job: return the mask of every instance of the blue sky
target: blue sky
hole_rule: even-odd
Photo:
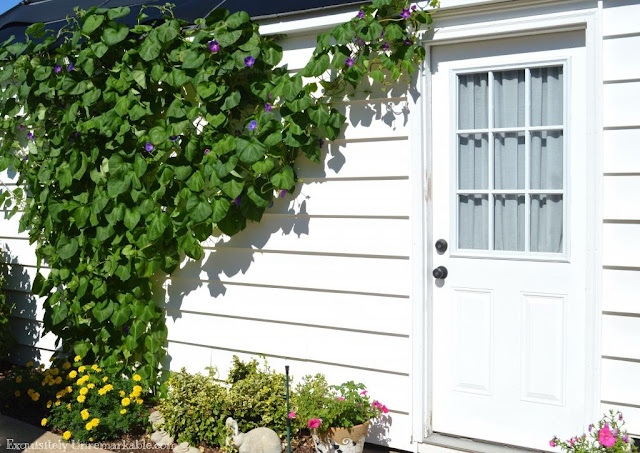
[[[20,0],[0,0],[0,14],[4,13],[7,10],[19,3],[20,3]]]

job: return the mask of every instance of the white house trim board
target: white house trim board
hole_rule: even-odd
[[[422,110],[421,114],[413,113],[411,130],[413,207],[412,211],[413,239],[412,251],[413,277],[412,294],[414,319],[413,324],[413,358],[412,375],[414,396],[413,425],[413,441],[424,442],[431,433],[432,351],[431,324],[431,284],[423,284],[432,271],[431,203],[431,163],[434,150],[430,132],[432,111],[430,54],[433,46],[458,42],[465,42],[506,37],[527,36],[555,31],[584,30],[588,73],[587,82],[589,98],[586,104],[593,107],[588,117],[589,138],[587,153],[587,170],[591,183],[586,195],[591,201],[587,227],[588,249],[587,326],[592,335],[586,348],[588,359],[586,400],[588,404],[584,420],[595,419],[600,414],[600,345],[602,260],[600,251],[602,216],[601,198],[602,188],[601,156],[602,152],[601,84],[602,78],[600,47],[602,33],[600,22],[602,2],[579,2],[583,9],[578,11],[552,13],[553,6],[545,2],[539,2],[545,13],[537,15],[529,8],[527,18],[514,17],[503,19],[506,15],[495,10],[491,23],[477,23],[478,16],[472,18],[472,8],[466,8],[461,12],[469,14],[468,23],[450,12],[447,17],[456,17],[457,26],[446,27],[436,20],[434,33],[428,34],[425,43],[427,58],[422,72],[415,81],[422,94],[413,107]],[[424,209],[414,205],[427,201]],[[419,165],[422,160],[426,167]],[[506,10],[510,5],[504,4]]]

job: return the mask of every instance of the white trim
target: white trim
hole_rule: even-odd
[[[524,18],[494,20],[490,22],[474,23],[472,18],[465,24],[446,27],[436,24],[436,32],[425,35],[426,61],[420,78],[423,95],[413,107],[421,111],[420,115],[412,115],[412,169],[411,174],[414,205],[412,209],[413,243],[412,257],[414,262],[412,300],[414,317],[412,329],[413,357],[412,371],[413,405],[412,409],[413,425],[412,441],[423,443],[431,432],[432,376],[433,365],[432,361],[431,296],[432,287],[428,273],[431,268],[432,258],[431,215],[432,211],[431,184],[431,166],[433,150],[431,128],[431,87],[432,73],[430,57],[432,46],[445,44],[541,34],[557,31],[585,30],[586,63],[588,76],[587,84],[589,96],[588,104],[594,107],[587,120],[593,140],[587,139],[589,162],[587,170],[594,183],[589,185],[588,198],[594,201],[590,207],[587,236],[588,258],[588,286],[586,290],[587,316],[587,327],[592,333],[589,344],[585,345],[588,367],[585,399],[589,404],[584,420],[595,420],[600,413],[601,297],[602,262],[601,252],[602,234],[602,87],[601,49],[602,31],[601,26],[602,0],[598,0],[598,10],[591,9],[557,13],[548,13],[549,2],[538,2],[546,6],[546,14]],[[416,124],[426,120],[422,129],[416,130]],[[505,5],[503,10],[496,12],[494,16],[511,8]],[[473,8],[465,8],[465,13],[473,14]],[[422,247],[423,258],[419,257],[418,247]],[[426,207],[415,206],[415,202],[422,205],[426,199]]]

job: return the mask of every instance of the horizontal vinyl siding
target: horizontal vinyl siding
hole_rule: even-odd
[[[602,370],[601,389],[602,411],[619,410],[624,414],[629,432],[640,436],[640,348],[640,300],[638,296],[640,287],[640,180],[640,62],[632,57],[640,46],[640,2],[625,0],[606,0],[603,15],[603,101],[604,105],[603,158],[603,214],[604,218],[602,252],[603,263],[602,302]]]

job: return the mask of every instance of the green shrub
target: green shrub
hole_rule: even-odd
[[[180,442],[188,442],[192,445],[198,445],[202,443],[209,445],[224,445],[226,434],[224,423],[228,415],[227,406],[227,388],[219,381],[215,379],[215,372],[211,368],[209,375],[189,374],[183,368],[181,372],[172,374],[167,384],[167,397],[161,401],[160,410],[165,420],[165,430]]]
[[[9,325],[9,318],[13,309],[13,305],[8,302],[4,288],[6,282],[4,277],[0,275],[0,360],[6,358],[10,348],[13,344],[13,339],[10,332]]]
[[[133,379],[108,375],[96,365],[86,366],[77,361],[72,370],[61,373],[65,387],[57,393],[55,402],[51,407],[50,419],[43,421],[42,425],[53,426],[63,431],[63,438],[82,442],[111,440],[131,431],[145,422],[146,411],[143,402],[149,391],[147,385],[138,374],[134,374]],[[79,355],[75,360],[80,360]]]
[[[233,363],[228,379],[230,386],[228,397],[228,409],[232,416],[238,423],[240,431],[245,432],[254,428],[264,426],[271,428],[282,437],[286,432],[286,376],[282,373],[278,373],[270,369],[265,361],[264,366],[260,367],[258,361],[254,360],[244,363],[234,356]]]

